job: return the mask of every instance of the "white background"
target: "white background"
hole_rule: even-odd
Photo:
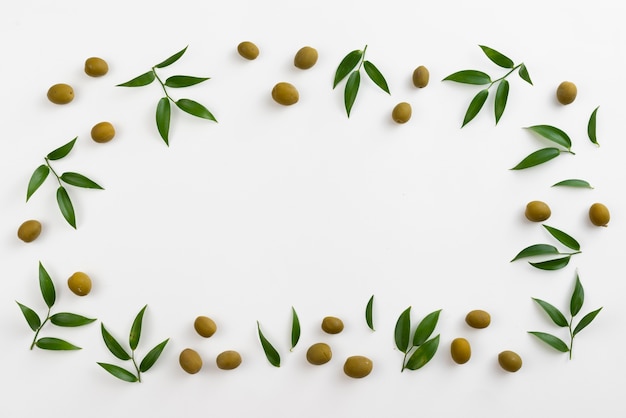
[[[618,2],[531,1],[512,3],[497,1],[270,1],[23,1],[1,6],[0,20],[2,97],[0,279],[2,416],[221,416],[315,417],[320,416],[623,416],[624,290],[624,152],[623,129],[625,6]],[[199,101],[211,110],[220,123],[197,119],[174,109],[169,149],[158,136],[153,113],[162,93],[157,84],[135,89],[116,87],[188,45],[182,60],[159,72],[164,77],[176,74],[212,77],[203,84],[170,93]],[[485,58],[478,45],[488,45],[527,65],[534,87],[512,74],[509,104],[498,126],[494,126],[492,97],[475,120],[460,130],[466,107],[479,88],[440,81],[451,72],[473,68],[499,77],[506,72]],[[98,318],[96,323],[78,329],[44,328],[41,335],[64,338],[84,348],[78,352],[28,351],[33,336],[14,301],[45,313],[36,275],[39,260],[51,274],[59,294],[53,312],[68,311]],[[100,322],[124,342],[136,312],[147,303],[138,357],[167,337],[171,339],[158,363],[135,385],[108,376],[95,362],[122,364],[107,351],[100,334]],[[548,273],[509,259],[529,244],[553,242],[542,226],[524,220],[524,204],[535,199],[547,201],[553,214],[546,223],[570,233],[581,242],[582,250],[564,270]],[[104,192],[71,188],[79,229],[68,227],[57,208],[52,178],[25,204],[26,184],[45,154],[78,136],[71,155],[53,165],[60,171],[80,171],[105,187]],[[566,340],[568,331],[557,328],[530,298],[539,297],[566,311],[577,271],[587,294],[581,314],[604,307],[595,321],[576,338],[572,361],[526,333],[530,330],[553,332]],[[439,352],[423,370],[400,372],[402,356],[392,341],[396,317],[410,305],[414,324],[429,312],[441,308]],[[368,45],[367,56],[388,79],[391,97],[364,78],[350,119],[343,109],[343,84],[332,90],[333,73],[345,54]],[[525,171],[508,170],[526,155],[549,144],[521,128],[539,124],[556,125],[571,135],[574,153]],[[364,380],[352,380],[342,374],[343,360],[357,353],[373,359],[374,371]],[[271,87],[282,80],[298,87],[300,102],[284,108],[271,101]],[[330,343],[334,357],[321,368],[305,363],[306,347],[321,340]],[[87,272],[94,282],[92,294],[80,299],[67,290],[66,279],[75,271]],[[274,368],[266,361],[256,333],[257,319],[282,356],[282,368]],[[193,377],[180,370],[177,357],[186,346],[198,350],[205,367]],[[46,100],[46,90],[59,81],[74,85],[74,102],[61,107]],[[461,367],[451,361],[448,346],[456,336],[470,339],[473,358]],[[305,72],[292,67],[293,54],[305,44],[319,49],[318,65]],[[45,227],[38,240],[27,245],[15,237],[18,226],[26,219],[39,219]],[[497,364],[497,354],[506,348],[518,352],[525,362],[519,373],[505,373]],[[215,356],[225,349],[237,349],[245,359],[237,370],[226,372],[215,367]],[[605,202],[613,216],[608,228],[593,227],[586,216],[593,202]],[[90,141],[90,127],[106,119],[118,129],[114,140],[104,145]],[[479,307],[492,313],[492,326],[475,331],[464,324],[465,313]],[[108,60],[110,72],[96,80],[83,74],[83,61],[93,55]],[[578,84],[578,99],[567,107],[555,102],[555,88],[566,79]],[[211,316],[219,331],[208,341],[195,334],[191,325],[198,314]],[[318,326],[325,315],[341,316],[347,327],[340,335],[326,336]],[[390,120],[392,107],[403,100],[413,105],[413,118],[404,126]],[[300,316],[303,337],[293,352],[289,353],[291,306]],[[244,39],[254,41],[262,51],[256,61],[238,57],[235,46]],[[419,64],[430,68],[431,82],[424,90],[412,87],[410,76]],[[565,178],[584,178],[596,187],[592,190],[550,188]],[[597,105],[599,149],[587,140],[586,120]],[[367,329],[363,313],[369,296],[375,294],[375,333]]]

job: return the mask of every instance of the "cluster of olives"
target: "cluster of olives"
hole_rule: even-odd
[[[542,222],[548,219],[551,215],[551,209],[545,202],[539,201],[531,201],[527,203],[525,211],[525,217],[532,222]],[[590,220],[593,225],[606,227],[610,220],[610,213],[607,207],[601,203],[595,203],[590,206],[588,214]]]
[[[412,115],[412,108],[410,104],[406,102],[401,102],[396,105],[392,111],[392,117],[393,121],[399,124],[403,124],[409,121]],[[412,78],[413,85],[417,88],[423,88],[428,85],[430,76],[429,71],[424,65],[420,65],[413,71]]]

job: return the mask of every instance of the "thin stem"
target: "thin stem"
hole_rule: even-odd
[[[570,335],[570,339],[569,356],[570,361],[572,359],[572,355],[574,336],[572,328],[573,318],[572,316],[571,319],[568,325],[568,327]]]
[[[164,83],[163,83],[161,79],[158,75],[155,69],[155,67],[152,67],[152,72],[154,73],[155,77],[160,84],[165,94],[165,95],[170,101],[175,102],[169,95],[166,89],[166,87]]]
[[[403,372],[406,366],[406,362],[408,354],[413,347],[411,347],[404,353],[404,357],[403,359],[401,372]]]
[[[358,67],[356,71],[360,71],[361,68],[363,64],[365,57],[365,55],[368,45],[365,45],[364,50],[363,48],[361,60]]]
[[[141,382],[141,373],[139,368],[135,360],[135,354],[134,349],[132,352],[131,359],[137,373],[137,376],[138,382]]]
[[[30,347],[30,350],[34,350],[33,349],[36,343],[37,338],[40,332],[43,327],[48,321],[50,318],[50,312],[51,308],[49,308],[47,314],[46,318],[36,331],[32,343]]]
[[[53,168],[50,164],[48,157],[44,157],[46,164],[55,176],[58,182],[61,187],[63,186],[61,182],[60,177]]]
[[[495,80],[493,80],[487,88],[488,89],[494,84],[506,78],[507,77],[517,69],[521,67],[522,64],[518,64],[518,65],[511,69],[508,73],[501,77]]]

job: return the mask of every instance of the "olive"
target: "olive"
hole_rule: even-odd
[[[562,104],[565,105],[572,103],[575,99],[577,95],[577,88],[575,84],[568,81],[563,81],[558,87],[556,93],[557,100]]]
[[[217,356],[216,361],[217,367],[223,370],[231,370],[237,368],[241,364],[242,360],[241,355],[237,351],[229,350],[221,353]]]
[[[194,322],[194,327],[197,333],[201,336],[207,338],[211,337],[215,333],[217,329],[216,323],[210,318],[205,316],[198,316]]]
[[[323,318],[321,326],[322,330],[330,334],[338,334],[344,329],[344,325],[342,320],[338,318],[330,316],[326,316],[328,317]]]
[[[299,94],[296,88],[292,84],[285,82],[278,82],[273,88],[271,94],[273,99],[278,103],[285,106],[292,105],[298,102],[299,98]]]
[[[245,41],[238,44],[237,49],[239,54],[244,58],[249,60],[253,60],[257,58],[259,54],[259,50],[257,46],[253,43],[248,41]]]
[[[203,364],[202,360],[199,354],[195,350],[187,348],[180,353],[179,358],[179,364],[183,370],[190,374],[194,374],[198,373],[201,369]]]
[[[50,87],[47,93],[47,97],[52,103],[59,104],[66,104],[71,102],[74,98],[74,93],[73,89],[70,85],[61,83],[60,84],[56,84]]]
[[[411,117],[412,113],[412,109],[410,103],[402,102],[397,104],[394,108],[392,112],[392,118],[396,123],[403,124],[407,122]]]
[[[18,229],[17,234],[18,238],[27,243],[31,242],[38,238],[41,232],[42,226],[40,222],[36,220],[28,220],[23,222]]]
[[[352,356],[347,358],[344,364],[343,370],[346,375],[353,378],[362,378],[370,374],[372,370],[373,366],[373,362],[368,358],[363,356],[358,355],[356,356]]]
[[[606,227],[610,219],[610,214],[608,208],[604,204],[600,203],[595,203],[590,206],[589,212],[589,217],[592,223],[597,226],[602,226]]]
[[[79,296],[84,296],[90,293],[92,286],[92,282],[90,278],[86,273],[82,272],[76,272],[68,278],[68,286],[70,290],[74,293]]]
[[[471,310],[466,316],[465,320],[468,325],[473,328],[481,329],[485,328],[489,326],[491,321],[491,318],[489,313],[483,310]]]
[[[526,218],[531,221],[536,222],[541,222],[547,220],[551,215],[551,211],[549,206],[545,203],[541,201],[531,201],[526,205],[525,214]]]
[[[463,338],[457,338],[452,341],[451,346],[451,356],[454,361],[458,364],[463,364],[469,361],[471,354],[471,347],[467,339]]]
[[[305,46],[298,50],[294,58],[294,66],[300,69],[308,69],[314,66],[318,59],[318,53],[316,49],[309,46]]]
[[[107,74],[108,70],[108,65],[106,61],[101,58],[95,57],[90,57],[85,61],[84,70],[86,74],[92,77],[99,77]]]
[[[306,354],[306,358],[308,362],[314,365],[321,365],[326,363],[330,361],[332,357],[332,353],[331,349],[329,345],[325,343],[315,343],[308,349]]]
[[[422,88],[427,86],[429,81],[429,72],[427,68],[423,66],[419,66],[414,70],[412,78],[415,87]]]
[[[498,361],[501,367],[506,371],[511,372],[515,372],[519,370],[522,366],[522,360],[520,356],[515,352],[506,350],[499,353],[498,357]]]
[[[91,136],[94,141],[98,143],[105,143],[110,141],[115,135],[115,130],[113,126],[110,122],[100,122],[93,126],[91,130]]]

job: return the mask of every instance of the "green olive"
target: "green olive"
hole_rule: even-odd
[[[309,46],[305,46],[298,50],[294,58],[294,66],[300,69],[308,69],[314,66],[318,59],[318,53],[316,49]]]
[[[100,122],[93,126],[91,130],[91,136],[94,141],[98,143],[105,143],[110,141],[115,135],[115,130],[113,126],[110,122]]]
[[[47,97],[52,103],[59,104],[66,104],[71,102],[74,98],[74,93],[73,89],[70,85],[62,83],[54,85],[50,87],[47,93]]]
[[[76,272],[68,278],[68,286],[73,293],[79,296],[84,296],[90,293],[92,286],[92,282],[90,278],[86,273],[82,272]]]
[[[259,50],[257,46],[253,43],[248,41],[245,41],[238,44],[237,49],[239,54],[244,58],[249,60],[253,60],[257,58],[259,54]]]
[[[187,348],[180,353],[179,358],[179,364],[183,370],[190,374],[194,374],[198,373],[201,369],[203,364],[202,360],[199,354],[195,350]]]
[[[18,238],[27,243],[31,242],[38,238],[42,230],[42,226],[40,222],[36,220],[28,220],[23,222],[18,229],[17,234]]]
[[[501,352],[498,356],[498,361],[500,365],[505,371],[512,372],[517,372],[522,366],[522,360],[520,356],[515,352],[506,350]]]
[[[590,206],[589,212],[589,217],[592,223],[597,226],[602,226],[606,227],[610,219],[610,214],[608,208],[604,204],[600,203],[595,203]]]
[[[392,112],[392,118],[396,123],[403,124],[407,122],[411,117],[412,113],[412,109],[410,103],[402,102],[397,104],[394,108]]]
[[[414,70],[412,78],[415,87],[422,88],[427,86],[429,81],[429,72],[427,68],[423,66],[419,66]]]
[[[525,214],[527,219],[533,222],[541,222],[547,220],[551,215],[551,211],[549,206],[545,202],[539,201],[531,201],[526,205]]]
[[[101,58],[95,57],[90,57],[85,61],[84,70],[86,74],[92,77],[99,77],[107,74],[109,68],[107,62]]]
[[[451,346],[451,356],[454,361],[458,364],[464,364],[468,362],[471,356],[471,347],[467,339],[463,338],[457,338],[452,341]]]
[[[346,375],[353,378],[362,378],[370,374],[372,370],[373,366],[373,362],[368,358],[363,356],[358,355],[356,356],[352,356],[347,358],[344,364],[343,370]]]
[[[321,326],[322,330],[330,334],[338,334],[344,329],[344,325],[342,320],[338,318],[330,316],[326,316],[328,317],[323,318]]]
[[[221,353],[217,356],[216,361],[217,367],[223,370],[231,370],[237,368],[241,364],[242,360],[241,355],[237,351],[229,350]]]
[[[211,318],[204,316],[198,316],[194,322],[194,328],[199,335],[203,337],[208,338],[212,336],[216,332],[217,328],[216,324]]]
[[[292,84],[285,82],[278,82],[273,88],[271,94],[273,99],[279,104],[287,106],[292,105],[298,102],[299,98],[299,94],[296,88]]]
[[[325,343],[315,343],[307,350],[306,357],[308,362],[314,365],[321,365],[326,363],[331,360],[332,356],[332,352],[330,346]]]
[[[491,318],[489,313],[483,310],[471,310],[466,316],[465,320],[468,325],[473,328],[481,329],[485,328],[489,326],[491,321]]]
[[[566,105],[572,103],[575,99],[577,95],[577,88],[575,84],[568,81],[563,81],[558,87],[556,93],[557,99],[561,104]]]

